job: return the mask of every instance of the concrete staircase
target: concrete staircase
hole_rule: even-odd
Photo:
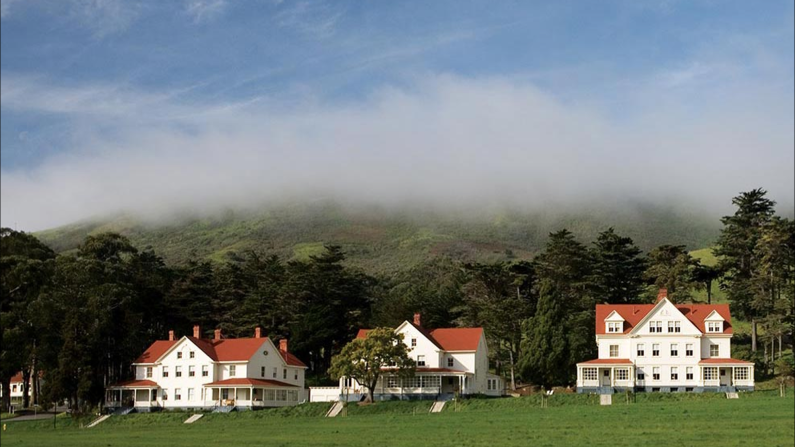
[[[344,403],[340,401],[338,401],[330,408],[325,417],[335,417],[341,412],[344,407]]]
[[[432,405],[429,411],[429,413],[438,413],[442,411],[445,406],[446,402],[444,401],[435,401]]]
[[[191,424],[203,417],[203,414],[192,414],[188,419],[184,421],[184,424]]]
[[[91,428],[103,422],[112,416],[110,415],[103,415],[93,421],[86,426],[85,428]]]

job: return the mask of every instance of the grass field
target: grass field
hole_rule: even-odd
[[[771,392],[744,393],[739,400],[727,400],[721,394],[687,395],[638,394],[636,402],[627,404],[624,395],[614,395],[614,406],[604,407],[597,405],[596,396],[570,395],[551,396],[548,408],[540,408],[539,396],[486,400],[470,400],[459,405],[457,412],[451,403],[439,414],[427,414],[430,402],[392,402],[363,407],[352,406],[348,417],[329,419],[321,417],[330,404],[309,404],[290,409],[224,414],[209,414],[192,425],[184,425],[185,413],[144,414],[113,417],[93,429],[80,429],[77,422],[60,417],[57,430],[52,428],[52,421],[9,422],[2,438],[2,446],[121,446],[166,445],[170,447],[202,445],[267,446],[511,446],[569,446],[573,445],[610,446],[630,445],[635,446],[792,446],[795,439],[793,398],[791,388],[788,397],[782,399]]]

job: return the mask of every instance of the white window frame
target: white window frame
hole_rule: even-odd
[[[590,367],[586,367],[582,369],[583,380],[591,381],[595,381],[598,380],[598,372],[597,368]]]
[[[722,322],[711,321],[707,321],[707,332],[710,333],[722,333],[723,331],[722,326],[723,326]]]
[[[182,368],[180,365],[176,365],[178,366],[175,366],[175,377],[182,377]]]
[[[448,357],[447,362],[447,366],[449,367],[453,367],[454,365],[454,358],[452,357]]]
[[[181,388],[175,388],[174,393],[174,400],[176,401],[180,401],[182,396],[181,393]]]
[[[628,368],[618,368],[614,371],[616,371],[616,380],[621,381],[625,381],[629,380],[629,372]]]
[[[678,343],[672,343],[670,346],[670,353],[671,357],[677,357],[679,356]]]
[[[653,343],[652,346],[652,357],[659,357],[659,351],[660,345],[657,343]]]
[[[720,345],[718,344],[710,344],[709,350],[710,356],[711,357],[716,357],[716,358],[720,356]]]
[[[188,377],[195,377],[195,365],[189,365],[188,368]]]
[[[162,366],[161,377],[169,377],[169,375],[168,366]]]
[[[655,381],[659,381],[660,379],[660,367],[653,367],[653,375],[652,379]]]
[[[236,365],[229,365],[228,371],[230,377],[235,377],[236,375]]]
[[[412,338],[411,341],[411,347],[413,348],[417,346],[417,340],[416,338]]]
[[[623,322],[607,322],[607,333],[620,333],[624,332],[622,330]]]
[[[145,372],[145,377],[147,378],[151,378],[153,373],[153,368],[151,367],[146,367]]]
[[[693,375],[693,367],[686,367],[686,380],[693,380],[694,376]]]
[[[637,357],[644,357],[645,355],[645,344],[641,343],[637,345]]]
[[[614,358],[620,357],[619,356],[619,347],[618,343],[613,345],[609,345],[609,357]]]
[[[717,367],[704,367],[702,371],[703,380],[719,380],[718,369]]]
[[[187,391],[187,400],[189,401],[193,401],[195,397],[194,390],[194,388],[188,388]]]
[[[670,370],[671,380],[673,381],[677,381],[679,380],[678,375],[678,367],[671,367]]]
[[[206,365],[202,365],[202,377],[207,377],[209,374],[208,366]]]
[[[417,363],[416,361],[417,366],[425,366],[426,362],[425,359],[425,355],[418,355],[417,358]]]
[[[750,376],[749,367],[733,367],[733,377],[735,381],[748,381]]]
[[[692,357],[694,354],[694,345],[691,343],[687,344],[686,345],[686,354],[685,352],[686,357]]]

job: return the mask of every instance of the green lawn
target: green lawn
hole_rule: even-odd
[[[9,422],[2,438],[3,446],[117,446],[166,445],[171,447],[195,445],[276,446],[483,446],[566,446],[570,445],[617,446],[623,445],[640,446],[692,445],[725,447],[743,445],[792,446],[795,439],[792,389],[786,399],[769,392],[744,393],[739,400],[727,400],[721,395],[638,395],[636,403],[626,404],[624,395],[613,396],[620,403],[607,407],[597,406],[595,396],[560,395],[551,397],[548,408],[540,408],[538,397],[466,401],[455,412],[451,403],[441,414],[427,414],[430,402],[413,402],[381,403],[366,407],[351,406],[349,417],[328,419],[321,416],[329,404],[310,404],[289,410],[207,415],[193,425],[181,424],[188,415],[174,413],[150,415],[115,416],[93,429],[80,429],[75,422],[60,417],[58,429],[52,429],[52,421],[32,422]]]

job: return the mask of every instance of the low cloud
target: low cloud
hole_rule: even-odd
[[[277,201],[324,197],[384,204],[423,203],[435,206],[480,207],[499,205],[534,208],[641,200],[676,200],[715,213],[726,211],[734,194],[760,185],[770,190],[772,198],[791,208],[793,197],[793,124],[775,93],[754,89],[733,97],[722,97],[705,106],[682,107],[683,102],[661,95],[657,84],[639,85],[629,102],[646,104],[631,116],[616,117],[597,105],[565,102],[529,82],[503,78],[465,78],[433,75],[399,88],[381,88],[364,100],[333,104],[307,100],[295,105],[263,98],[242,104],[194,104],[183,99],[179,91],[148,95],[110,86],[69,89],[18,77],[2,84],[3,108],[69,115],[76,124],[69,152],[50,158],[32,169],[2,170],[2,225],[39,230],[121,210],[156,220],[184,211],[209,213],[226,208],[250,208]],[[111,133],[96,131],[98,127],[113,128]]]

